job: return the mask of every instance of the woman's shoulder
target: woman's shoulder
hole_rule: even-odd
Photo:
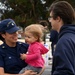
[[[20,48],[20,47],[27,48],[29,47],[29,45],[25,43],[21,42],[18,41],[17,43],[17,47]],[[8,46],[4,43],[0,45],[0,51],[7,48]]]
[[[4,48],[4,43],[0,45],[0,49],[3,48]]]
[[[17,44],[20,48],[20,46],[24,47],[27,47],[28,49],[29,45],[29,44],[22,42],[18,41]]]
[[[3,54],[4,52],[5,46],[6,45],[2,44],[0,46],[0,54]]]

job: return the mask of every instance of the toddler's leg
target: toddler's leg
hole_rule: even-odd
[[[24,68],[18,73],[21,74],[25,72],[25,68]]]

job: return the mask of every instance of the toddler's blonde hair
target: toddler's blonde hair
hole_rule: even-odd
[[[36,38],[38,38],[37,41],[37,42],[41,42],[42,41],[41,37],[43,36],[43,32],[40,26],[39,25],[41,24],[32,24],[28,26],[25,28],[25,33],[29,32],[30,33]]]

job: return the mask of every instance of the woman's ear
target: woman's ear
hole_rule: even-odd
[[[5,34],[1,34],[2,37],[5,38]]]

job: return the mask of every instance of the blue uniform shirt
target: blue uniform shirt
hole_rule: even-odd
[[[27,65],[24,60],[21,60],[20,57],[20,53],[26,53],[28,49],[28,44],[23,43],[19,42],[18,41],[16,47],[10,47],[4,43],[0,46],[0,67],[3,67],[6,74],[7,73],[15,74],[19,73],[20,70]]]

